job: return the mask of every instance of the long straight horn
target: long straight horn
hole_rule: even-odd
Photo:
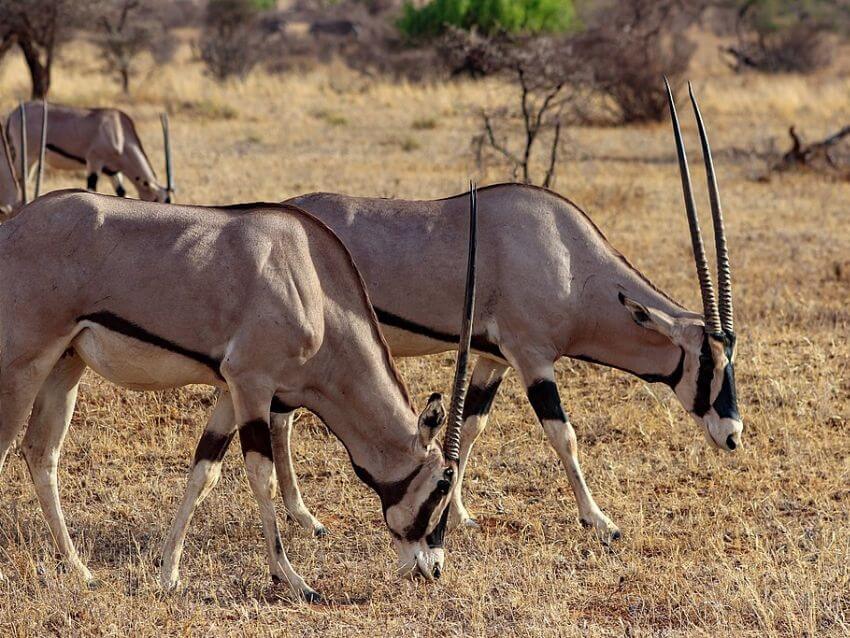
[[[693,251],[700,285],[706,329],[709,333],[714,334],[720,333],[721,329],[715,295],[702,238],[694,200],[686,156],[673,96],[668,82],[665,77],[665,84],[669,105],[678,157],[685,205],[689,226]]]
[[[468,255],[463,320],[460,335],[452,395],[451,399],[447,431],[445,436],[444,455],[447,461],[459,461],[462,416],[467,388],[467,370],[470,351],[475,298],[477,238],[477,191],[474,183],[470,182],[469,200],[470,204]]]
[[[21,173],[20,177],[21,187],[22,205],[28,204],[27,189],[27,147],[26,141],[27,131],[26,114],[23,101],[19,101],[19,105],[20,123],[21,127],[20,134],[21,156],[20,157]]]
[[[713,223],[718,269],[718,289],[720,322],[724,331],[730,334],[734,333],[732,293],[731,274],[726,237],[721,205],[712,156],[703,121],[691,83],[689,81],[688,85],[690,97],[695,114],[703,152]]]
[[[45,157],[47,126],[47,122],[48,106],[46,100],[42,100],[42,121],[40,142],[39,157],[34,196],[36,198],[40,196]]]
[[[160,116],[163,133],[165,159],[167,186],[166,186],[169,199],[172,198],[174,191],[172,158],[170,138],[168,114],[164,112]]]

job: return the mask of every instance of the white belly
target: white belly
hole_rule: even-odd
[[[72,342],[73,347],[89,367],[113,383],[135,390],[152,390],[179,387],[190,384],[203,384],[220,386],[225,383],[207,366],[189,358],[109,330],[96,324],[85,323],[85,327]]]

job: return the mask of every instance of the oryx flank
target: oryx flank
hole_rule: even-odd
[[[384,341],[359,274],[342,242],[320,222],[291,205],[255,204],[221,208],[162,205],[75,191],[58,191],[34,201],[0,230],[0,466],[31,412],[22,447],[50,531],[67,564],[86,581],[92,576],[75,551],[60,510],[56,474],[60,450],[74,407],[79,379],[87,366],[115,383],[141,391],[202,383],[220,388],[220,394],[195,455],[187,489],[166,544],[161,578],[166,588],[176,585],[179,561],[189,517],[218,480],[222,455],[238,430],[248,478],[260,510],[272,578],[284,580],[309,600],[317,596],[288,563],[279,535],[273,502],[276,484],[274,459],[287,460],[274,449],[270,433],[270,408],[287,413],[301,406],[319,415],[345,446],[357,475],[378,493],[403,569],[438,578],[443,562],[442,537],[446,522],[444,513],[456,475],[457,458],[443,454],[434,437],[445,417],[440,395],[434,393],[418,418]],[[452,398],[459,431],[462,396]],[[464,386],[464,369],[456,385]],[[460,437],[449,428],[449,440]]]
[[[96,191],[99,173],[111,178],[116,194],[124,197],[126,193],[122,176],[126,176],[134,185],[140,198],[147,201],[169,202],[172,194],[159,183],[131,118],[120,110],[109,108],[80,108],[49,104],[46,147],[48,165],[56,169],[75,170],[85,167],[87,178],[87,189]],[[27,127],[27,147],[38,148],[42,109],[40,102],[29,102],[25,104]],[[16,109],[9,114],[6,125],[6,134],[11,147],[12,160],[19,157],[21,119],[20,112]],[[29,157],[28,171],[37,158],[31,153]]]
[[[720,306],[718,310],[694,208],[685,156],[671,96],[670,102],[692,243],[702,292],[703,314],[691,313],[653,285],[616,250],[578,206],[551,191],[512,183],[480,188],[478,311],[475,316],[472,346],[480,355],[473,372],[465,408],[458,482],[452,499],[449,529],[459,523],[475,525],[462,502],[460,488],[470,450],[484,428],[497,390],[509,366],[516,370],[545,433],[565,465],[583,524],[593,527],[603,541],[619,537],[619,530],[596,504],[580,470],[575,432],[562,405],[555,382],[554,363],[563,356],[625,370],[647,381],[667,384],[717,448],[732,450],[739,446],[742,426],[737,407],[733,363],[736,339],[733,331],[730,270],[719,200],[708,144],[695,99],[691,93],[705,159],[719,266]],[[462,196],[433,201],[378,200],[317,192],[288,200],[324,221],[345,242],[360,270],[394,356],[416,356],[450,350],[458,340],[454,326],[463,284],[460,263],[465,202]],[[303,526],[319,530],[320,524],[303,505],[293,473],[280,479],[287,508]]]

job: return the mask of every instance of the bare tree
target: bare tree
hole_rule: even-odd
[[[511,106],[481,111],[482,132],[472,140],[479,163],[483,162],[484,148],[492,149],[511,166],[513,177],[525,183],[535,183],[534,167],[542,152],[544,169],[539,183],[548,188],[554,180],[561,146],[562,128],[576,119],[578,98],[581,94],[579,69],[572,63],[574,59],[564,47],[563,41],[553,38],[486,38],[457,29],[450,29],[443,45],[457,73],[466,72],[473,74],[498,74],[510,79],[516,88],[517,101]],[[503,131],[516,129],[518,122],[523,131],[522,142],[513,148]]]
[[[0,53],[4,52],[16,44],[21,50],[30,73],[32,84],[31,94],[33,99],[45,98],[50,88],[52,66],[57,50],[70,37],[72,30],[78,26],[84,25],[93,6],[100,4],[100,0],[0,0]]]
[[[129,95],[130,79],[135,74],[139,55],[144,52],[150,52],[156,61],[162,63],[172,57],[176,46],[168,31],[151,6],[141,0],[112,0],[108,9],[99,19],[97,23],[99,32],[95,40],[103,55],[104,66],[108,72],[115,74],[120,81],[124,93]]]
[[[777,161],[770,166],[771,171],[783,172],[798,168],[805,168],[839,175],[845,178],[850,178],[850,153],[845,151],[843,158],[838,160],[835,156],[835,151],[844,139],[850,137],[850,125],[847,125],[823,139],[815,142],[804,143],[793,125],[788,129],[792,144],[791,148]]]
[[[262,60],[269,48],[269,40],[275,37],[276,33],[267,31],[261,18],[261,11],[257,2],[253,0],[210,0],[207,6],[204,22],[204,27],[199,45],[201,57],[211,75],[220,81],[232,77],[243,78]]]

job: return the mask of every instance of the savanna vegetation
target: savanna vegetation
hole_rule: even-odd
[[[483,184],[515,179],[548,184],[584,208],[616,247],[659,286],[695,310],[699,304],[672,138],[660,95],[662,74],[670,75],[685,108],[684,80],[692,80],[711,134],[735,274],[739,402],[746,425],[743,448],[732,456],[711,450],[668,389],[576,360],[558,363],[556,380],[578,434],[582,463],[597,500],[625,534],[608,548],[580,526],[567,479],[514,376],[507,378],[466,475],[466,503],[482,527],[449,536],[447,570],[438,584],[399,580],[377,498],[354,476],[344,449],[312,415],[300,416],[293,435],[296,465],[307,504],[329,529],[327,538],[313,539],[291,521],[282,521],[285,548],[298,569],[329,603],[309,606],[269,583],[258,514],[236,446],[226,457],[222,480],[195,517],[184,553],[181,590],[165,594],[158,585],[159,550],[183,489],[194,446],[214,398],[208,387],[144,394],[118,389],[87,372],[60,465],[60,491],[71,535],[101,585],[90,591],[62,571],[22,458],[13,453],[0,480],[0,628],[1,636],[309,636],[846,636],[850,630],[850,283],[850,135],[830,141],[850,123],[850,78],[845,2],[559,2],[573,11],[565,28],[493,28],[462,20],[413,40],[399,26],[411,10],[392,0],[272,3],[243,0],[107,3],[0,0],[0,106],[5,113],[32,95],[79,106],[117,106],[132,115],[156,169],[162,174],[159,112],[170,113],[179,201],[208,204],[282,199],[315,190],[388,197],[435,198],[462,192],[471,176]],[[397,360],[418,406],[434,388],[449,389],[453,356]],[[46,188],[80,187],[85,175],[47,170]],[[697,185],[702,181],[695,127],[681,109]],[[785,38],[806,50],[787,64]],[[556,6],[515,1],[463,7]],[[704,221],[709,206],[697,190]],[[438,0],[415,7],[451,6]]]

